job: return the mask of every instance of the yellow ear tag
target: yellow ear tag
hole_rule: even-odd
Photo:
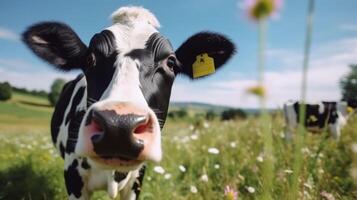
[[[209,57],[207,53],[204,53],[197,56],[196,55],[196,60],[193,64],[193,77],[196,78],[208,75],[214,73],[215,71],[214,59],[211,57]]]

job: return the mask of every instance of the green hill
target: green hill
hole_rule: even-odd
[[[30,130],[34,127],[39,128],[48,129],[51,116],[53,109],[46,98],[21,93],[17,92],[13,92],[13,95],[11,99],[5,102],[0,102],[0,133],[11,132],[15,129],[18,131],[20,129],[26,130]]]

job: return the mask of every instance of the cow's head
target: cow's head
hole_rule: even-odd
[[[208,32],[201,32],[191,37],[175,51],[168,40],[158,32],[159,23],[153,14],[146,9],[135,7],[123,7],[112,14],[113,25],[94,35],[87,47],[70,27],[64,24],[55,22],[46,22],[33,25],[24,34],[24,41],[38,56],[60,69],[66,71],[74,69],[81,69],[85,75],[87,86],[87,98],[88,108],[80,126],[78,140],[75,151],[79,155],[89,157],[91,161],[99,166],[126,171],[139,167],[144,160],[161,161],[161,135],[160,131],[166,119],[172,85],[176,76],[180,74],[193,78],[192,66],[199,54],[206,53],[214,59],[215,69],[219,68],[233,55],[235,48],[232,42],[220,34]]]

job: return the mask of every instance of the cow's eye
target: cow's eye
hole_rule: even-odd
[[[169,56],[167,59],[167,63],[166,63],[169,68],[170,66],[171,70],[172,68],[173,70],[176,65],[176,58],[173,56]]]

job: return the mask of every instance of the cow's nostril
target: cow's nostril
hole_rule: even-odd
[[[133,133],[135,134],[139,134],[150,131],[151,127],[152,129],[151,124],[151,120],[146,119],[143,123],[139,124],[134,130]]]

